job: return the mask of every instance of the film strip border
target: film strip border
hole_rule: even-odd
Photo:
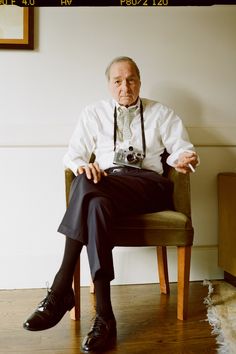
[[[0,5],[16,5],[22,7],[67,7],[74,6],[79,7],[88,6],[95,7],[108,6],[112,7],[119,6],[125,6],[130,7],[141,6],[145,7],[149,6],[154,7],[179,6],[202,6],[225,5],[232,5],[236,4],[236,0],[0,0]]]

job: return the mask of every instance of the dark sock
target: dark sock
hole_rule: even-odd
[[[98,272],[95,278],[94,283],[96,299],[96,312],[102,317],[107,320],[110,319],[114,318],[111,301],[110,292],[110,280],[107,276],[102,274]]]
[[[64,252],[64,254],[61,266],[54,279],[51,289],[54,291],[58,294],[66,293],[71,287],[72,285],[74,270],[83,245],[81,242],[74,240],[68,237],[66,237],[65,247]]]

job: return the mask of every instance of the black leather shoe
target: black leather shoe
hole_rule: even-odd
[[[73,308],[75,303],[73,290],[71,288],[65,295],[61,296],[57,295],[54,291],[49,289],[46,297],[39,304],[37,308],[33,314],[24,322],[23,327],[28,330],[34,331],[38,331],[48,329],[54,326],[61,320],[65,313]]]
[[[86,337],[84,339],[82,345],[82,350],[86,353],[90,352],[103,350],[107,348],[112,344],[116,337],[116,322],[115,318],[108,320],[103,319],[100,315],[96,315],[94,323],[90,331]]]

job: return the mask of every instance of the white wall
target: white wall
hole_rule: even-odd
[[[222,271],[217,266],[217,193],[216,176],[219,171],[236,171],[236,72],[235,68],[236,58],[236,6],[206,7],[130,8],[35,8],[36,49],[32,51],[18,50],[0,50],[0,193],[1,237],[0,257],[1,261],[0,288],[44,287],[46,281],[51,282],[60,262],[63,251],[64,239],[56,230],[65,209],[63,165],[61,161],[81,108],[87,103],[108,96],[104,74],[107,63],[116,55],[129,55],[137,61],[142,73],[142,95],[159,100],[173,107],[182,118],[201,157],[201,165],[196,174],[192,175],[192,206],[195,231],[191,276],[192,280],[222,277]],[[115,283],[140,283],[156,281],[156,268],[155,249],[116,248],[114,252],[116,275]],[[169,249],[170,279],[176,280],[175,249]],[[89,284],[89,271],[85,250],[82,259],[82,284]]]

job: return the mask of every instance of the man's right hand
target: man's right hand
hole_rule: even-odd
[[[78,169],[78,173],[81,174],[86,173],[86,177],[89,179],[93,180],[94,183],[98,183],[101,180],[102,176],[107,176],[107,174],[105,171],[101,170],[97,162],[93,162],[95,163],[89,163],[89,164],[84,166],[80,166]]]

